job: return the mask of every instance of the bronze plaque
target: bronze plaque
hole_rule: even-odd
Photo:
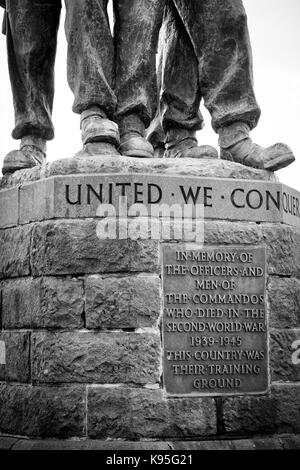
[[[265,294],[266,272],[265,247],[203,247],[199,250],[183,244],[163,245],[163,287],[164,303],[163,326],[164,356],[164,386],[167,393],[173,396],[192,395],[200,396],[207,395],[227,395],[265,393],[268,388],[268,360],[266,302]]]

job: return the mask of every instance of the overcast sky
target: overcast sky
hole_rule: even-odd
[[[297,161],[289,167],[277,173],[282,182],[300,191],[300,53],[300,0],[243,0],[247,12],[254,59],[254,67],[255,89],[258,101],[262,109],[262,116],[258,126],[252,133],[253,140],[262,145],[267,146],[278,141],[288,143],[294,151]],[[55,139],[48,144],[48,161],[73,156],[81,147],[79,124],[79,117],[71,112],[73,96],[68,87],[66,77],[66,44],[63,28],[65,12],[63,8],[56,64],[56,89],[53,118],[56,131]],[[5,36],[1,35],[0,40],[0,147],[0,165],[5,154],[13,149],[18,148],[18,142],[13,140],[10,136],[14,123],[12,100],[8,76],[6,57]],[[203,109],[206,121],[206,128],[198,134],[199,140],[202,144],[217,145],[217,137],[211,129],[209,114]]]

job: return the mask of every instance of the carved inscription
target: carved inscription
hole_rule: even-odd
[[[212,395],[256,393],[265,393],[268,387],[268,368],[267,325],[265,295],[265,249],[261,247],[254,248],[232,247],[205,247],[193,250],[182,245],[163,245],[163,280],[164,302],[163,328],[164,350],[164,386],[169,395]]]

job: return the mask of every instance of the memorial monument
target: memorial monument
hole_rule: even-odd
[[[17,437],[98,440],[118,439],[118,446],[128,441],[145,442],[150,449],[159,444],[176,449],[177,441],[196,446],[212,438],[225,448],[238,437],[300,435],[299,303],[300,293],[300,193],[280,183],[273,172],[295,161],[291,148],[281,143],[264,150],[252,142],[249,135],[261,115],[253,92],[251,52],[245,11],[240,1],[185,0],[151,1],[143,0],[115,2],[115,35],[110,35],[105,1],[67,1],[68,79],[75,96],[74,111],[80,114],[83,148],[78,154],[47,164],[45,158],[45,143],[54,136],[51,115],[53,95],[53,74],[60,1],[49,2],[35,11],[29,1],[7,2],[5,26],[16,117],[15,138],[21,140],[20,150],[14,150],[5,157],[0,189],[0,289],[1,308],[0,355],[0,434]],[[213,127],[220,137],[220,159],[214,147],[197,145],[196,131],[203,125],[199,107],[202,96],[212,116]],[[160,58],[156,79],[155,56],[158,47]]]

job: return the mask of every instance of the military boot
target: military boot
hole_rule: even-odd
[[[222,159],[237,162],[250,167],[272,171],[276,171],[285,167],[286,167],[296,160],[290,147],[282,143],[277,143],[269,147],[264,148],[252,142],[250,135],[250,130],[248,125],[240,121],[229,126],[219,129],[219,143],[221,151],[220,155]]]
[[[145,135],[145,125],[137,115],[131,114],[125,116],[120,119],[119,125],[121,141],[119,151],[123,155],[131,157],[154,158],[154,150],[152,145],[146,140]]]
[[[18,170],[32,168],[36,166],[42,166],[46,159],[46,140],[33,136],[27,136],[22,138],[19,150],[14,150],[10,152],[6,155],[4,159],[2,171],[3,175],[14,172]]]
[[[98,106],[94,106],[81,113],[80,124],[83,149],[76,154],[75,158],[103,155],[119,155],[118,148],[120,141],[118,127],[116,123],[108,119],[105,113]]]
[[[165,147],[165,152],[164,157],[167,158],[218,158],[218,154],[217,150],[213,147],[209,145],[198,146],[198,144],[196,136],[196,132],[185,129],[177,128],[173,128],[168,131],[166,136]]]

